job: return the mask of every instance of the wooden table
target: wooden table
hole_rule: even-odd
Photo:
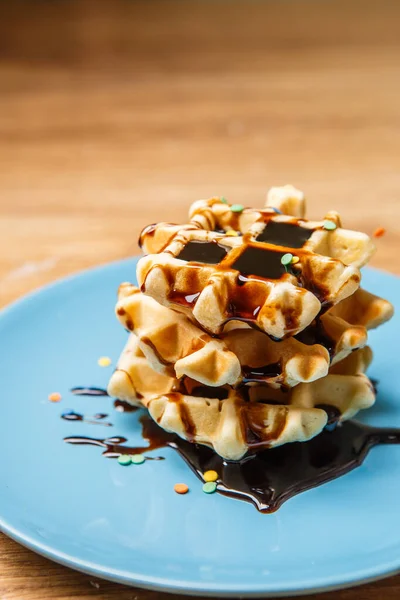
[[[137,253],[137,234],[145,224],[159,220],[183,220],[190,201],[219,193],[236,202],[259,206],[269,186],[291,182],[308,192],[310,215],[319,218],[333,206],[343,214],[346,226],[373,232],[378,225],[388,229],[371,264],[399,273],[400,189],[400,41],[399,34],[400,2],[298,0],[273,2],[103,1],[15,2],[1,4],[0,34],[0,304],[4,304],[49,281],[86,267]],[[0,540],[0,596],[2,600],[87,599],[147,600],[168,597],[158,593],[129,589],[68,570],[40,557],[2,536]],[[381,582],[323,596],[334,600],[394,600],[400,597],[400,577],[393,577]]]

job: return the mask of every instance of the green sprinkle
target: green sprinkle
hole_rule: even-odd
[[[285,266],[289,265],[291,264],[294,257],[293,256],[291,253],[286,253],[288,254],[284,254],[281,259],[281,264]]]
[[[244,206],[240,204],[233,204],[231,207],[231,211],[236,213],[240,213],[244,210]]]
[[[203,485],[202,489],[204,493],[209,494],[213,493],[215,492],[217,488],[217,484],[214,482],[207,482]]]
[[[136,454],[131,456],[131,462],[134,464],[143,464],[145,461],[145,457],[141,454]]]
[[[220,197],[220,201],[223,203],[228,204],[228,202],[226,198],[224,197]]]
[[[325,220],[323,226],[325,230],[332,231],[336,229],[337,227],[336,223],[333,221],[329,220]]]
[[[130,465],[132,461],[130,455],[120,455],[117,460],[118,460],[119,464],[126,466]]]

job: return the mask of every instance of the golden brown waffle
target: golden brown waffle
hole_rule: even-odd
[[[120,286],[116,313],[123,326],[137,335],[139,345],[154,370],[179,378],[187,376],[209,386],[249,384],[253,382],[263,383],[272,387],[292,387],[302,382],[310,382],[327,375],[330,363],[334,364],[355,350],[364,346],[367,341],[367,329],[372,324],[376,326],[389,318],[392,310],[390,303],[359,289],[352,297],[351,312],[347,300],[335,307],[335,314],[329,311],[295,338],[289,338],[277,343],[263,333],[233,320],[217,340],[206,334],[184,315],[160,305],[153,299],[140,293],[135,286],[127,283]],[[353,320],[348,322],[343,317]]]
[[[137,270],[138,280],[142,290],[162,304],[193,315],[203,328],[213,334],[220,334],[225,323],[231,319],[244,320],[278,339],[294,335],[305,329],[320,312],[321,306],[334,305],[352,294],[359,287],[360,275],[357,266],[364,264],[373,252],[373,243],[365,234],[342,229],[338,213],[329,213],[329,222],[313,222],[277,213],[271,208],[238,210],[217,198],[195,203],[190,210],[191,223],[181,227],[162,223],[145,229],[140,237],[143,250],[154,252],[139,261]],[[287,254],[294,256],[294,262],[289,265],[281,264]]]
[[[301,384],[285,393],[260,386],[251,387],[249,398],[244,392],[244,388],[237,390],[230,389],[225,391],[227,397],[223,399],[212,397],[212,389],[207,388],[207,397],[200,387],[195,388],[196,395],[174,392],[146,400],[146,405],[152,418],[167,431],[172,432],[189,441],[209,446],[227,460],[240,460],[245,454],[297,441],[305,441],[320,433],[327,423],[329,418],[344,420],[352,417],[361,409],[367,408],[375,402],[375,395],[372,384],[363,372],[368,365],[371,355],[369,348],[364,348],[337,365],[336,370],[324,378],[309,384]]]
[[[309,384],[301,384],[285,393],[258,385],[247,388],[234,389],[229,386],[212,388],[188,378],[181,381],[158,374],[152,370],[139,348],[135,335],[131,334],[108,386],[109,394],[139,406],[147,407],[151,415],[161,427],[190,441],[207,445],[228,460],[239,460],[244,454],[294,441],[305,441],[318,434],[327,423],[327,414],[336,409],[340,419],[350,418],[361,409],[369,407],[374,402],[375,396],[370,380],[363,374],[371,359],[371,352],[368,347],[353,353],[345,360],[332,367],[328,376]]]
[[[107,390],[109,395],[128,402],[136,406],[142,406],[142,399],[163,393],[167,393],[172,390],[176,380],[153,370],[144,356],[139,347],[136,336],[130,335],[119,359],[117,366],[110,379]]]

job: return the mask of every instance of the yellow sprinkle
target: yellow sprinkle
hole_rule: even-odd
[[[234,237],[238,236],[238,232],[237,232],[233,230],[228,230],[225,235],[230,236],[236,236]]]
[[[299,257],[295,256],[294,255],[291,261],[291,264],[296,264],[300,261]]]
[[[112,362],[110,358],[105,356],[103,356],[98,359],[98,365],[102,367],[106,367],[110,366]]]
[[[62,398],[61,394],[57,392],[55,392],[50,394],[49,393],[48,399],[49,401],[54,402],[59,402]]]
[[[215,482],[218,478],[218,473],[214,470],[208,470],[203,474],[203,478],[205,482]]]

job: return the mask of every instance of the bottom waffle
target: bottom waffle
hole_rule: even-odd
[[[165,430],[174,433],[189,441],[211,447],[226,460],[238,460],[249,453],[291,442],[307,441],[322,431],[330,418],[341,421],[351,418],[360,410],[371,406],[376,399],[372,383],[364,373],[372,358],[372,353],[369,347],[358,350],[344,360],[333,366],[327,376],[311,383],[301,384],[287,392],[256,385],[245,388],[234,389],[229,386],[211,388],[187,378],[182,381],[154,372],[139,349],[136,337],[132,333],[122,354],[116,370],[111,378],[108,388],[109,394],[147,408],[153,419]]]

